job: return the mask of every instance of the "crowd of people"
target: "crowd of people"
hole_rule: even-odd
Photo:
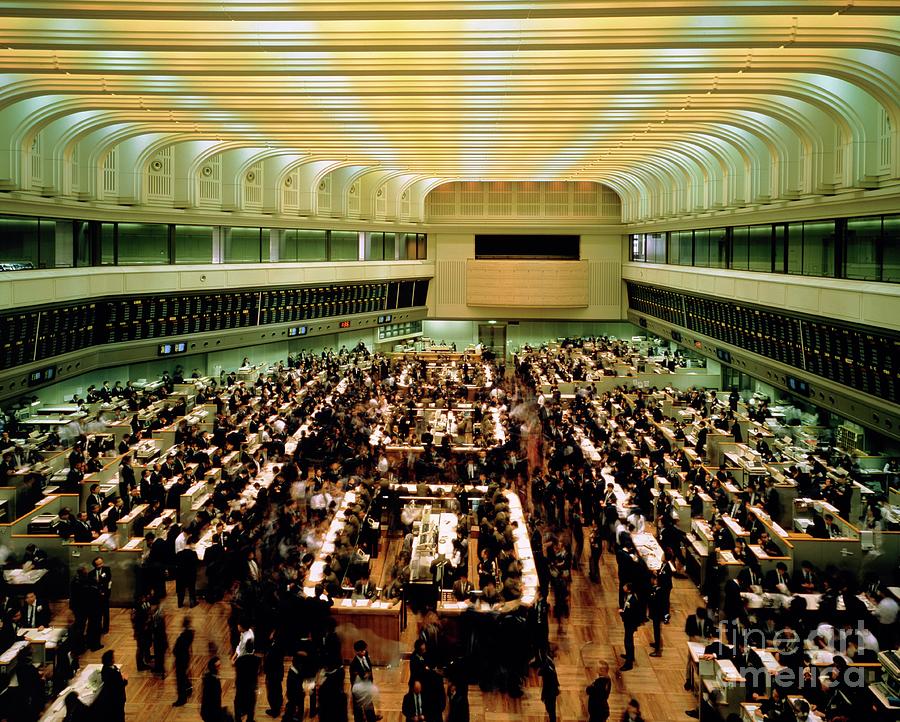
[[[347,718],[348,701],[357,722],[377,719],[377,686],[365,639],[355,642],[348,699],[336,621],[330,610],[337,597],[377,598],[393,603],[406,598],[420,614],[421,632],[412,653],[403,716],[416,722],[468,720],[468,686],[522,696],[530,668],[538,669],[547,716],[555,721],[559,684],[550,637],[551,617],[565,635],[573,573],[587,556],[588,578],[600,584],[602,554],[614,555],[625,644],[621,673],[635,665],[634,634],[648,620],[653,626],[654,657],[662,654],[674,577],[684,574],[685,531],[677,525],[669,494],[651,495],[655,476],[664,476],[693,503],[702,491],[713,498],[716,548],[729,549],[747,564],[739,578],[725,582],[711,553],[703,607],[688,618],[688,637],[710,641],[710,654],[753,661],[746,639],[777,640],[782,664],[803,679],[810,666],[827,659],[840,678],[841,661],[869,660],[873,650],[895,646],[896,606],[874,578],[864,582],[807,564],[795,575],[759,575],[751,557],[717,520],[724,512],[751,525],[745,507],[759,506],[778,519],[778,497],[773,488],[745,487],[736,505],[723,490],[737,481],[724,469],[710,476],[660,434],[661,406],[639,390],[629,401],[621,389],[601,394],[587,385],[565,404],[558,392],[541,393],[540,375],[549,370],[576,378],[585,372],[570,351],[524,353],[509,376],[492,364],[462,362],[453,373],[438,373],[419,360],[385,358],[360,347],[335,353],[301,354],[243,383],[233,373],[199,385],[196,402],[217,408],[211,432],[180,420],[173,449],[149,465],[138,465],[132,452],[142,440],[185,415],[181,401],[166,402],[178,378],[166,378],[154,392],[138,393],[127,383],[91,392],[125,400],[133,425],[116,452],[122,455],[116,496],[104,500],[93,488],[84,509],[62,509],[55,529],[61,537],[88,541],[110,530],[137,504],[147,508],[131,527],[138,536],[160,515],[163,523],[145,535],[132,615],[138,670],[165,676],[173,657],[179,707],[195,694],[189,673],[194,633],[187,616],[170,647],[164,604],[168,580],[174,580],[178,607],[195,607],[202,545],[206,602],[230,604],[228,644],[211,651],[201,688],[201,718],[206,722],[228,719],[220,676],[223,660],[235,666],[234,717],[252,719],[259,677],[263,677],[269,714],[297,721],[313,710],[330,722]],[[436,498],[458,518],[452,554],[441,562],[440,585],[462,603],[458,639],[446,634],[434,602],[409,596],[415,511],[400,507],[398,483],[414,483],[417,496]],[[100,555],[71,580],[71,654],[100,649],[108,627],[111,572]],[[475,425],[503,425],[465,453],[454,447],[453,428],[442,426],[440,442],[416,412],[429,403],[447,415],[465,403]],[[529,513],[526,523],[538,579],[533,601],[523,605],[522,565],[514,549],[518,521],[511,518],[506,493],[517,493]],[[693,391],[682,398],[703,420],[693,448],[702,455],[706,427],[733,427],[737,401]],[[746,593],[758,587],[788,593],[798,590],[822,592],[818,614],[810,615],[795,598],[785,609],[753,609]],[[208,499],[190,523],[179,523],[164,511],[177,506],[181,493],[212,470],[222,470]],[[844,491],[814,462],[789,470],[806,493],[845,506]],[[106,450],[90,434],[73,438],[68,457],[72,485],[99,463]],[[380,585],[369,576],[378,545],[378,524],[384,518],[405,536],[401,550],[387,565]],[[605,662],[586,692],[591,722],[609,718],[610,668]],[[804,695],[821,710],[837,712],[848,696],[820,676]],[[651,571],[635,547],[632,534],[652,527],[665,554],[662,565]],[[26,610],[3,610],[0,633],[13,633],[47,607],[33,599]],[[98,702],[120,719],[127,681],[123,676]],[[467,571],[471,526],[478,526],[477,590]],[[339,509],[344,517],[332,551],[320,555],[322,539]],[[323,573],[310,596],[304,592],[315,559],[323,560]],[[632,700],[622,719],[641,720],[640,706]],[[817,649],[810,655],[797,642],[812,633]],[[595,339],[595,349],[616,353],[618,343]],[[139,413],[153,403],[158,412],[144,425]],[[869,593],[875,611],[869,614],[857,594]],[[416,452],[387,455],[390,442]],[[753,542],[771,544],[762,528],[755,528]],[[721,623],[731,644],[713,643]],[[35,546],[29,564],[46,563]],[[585,456],[585,440],[597,454]]]

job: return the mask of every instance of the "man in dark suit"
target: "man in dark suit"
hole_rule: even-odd
[[[88,543],[92,541],[94,537],[88,518],[87,512],[82,511],[72,523],[72,541],[79,543]]]
[[[148,550],[147,554],[142,566],[146,588],[153,591],[156,598],[161,599],[166,596],[165,583],[165,564],[167,556],[167,547],[165,539],[157,538],[153,532],[148,532],[145,536],[145,544]]]
[[[176,554],[175,563],[175,573],[176,591],[179,608],[184,607],[185,591],[188,595],[191,609],[197,605],[196,596],[196,582],[199,563],[197,554],[192,543],[188,542],[183,549]]]
[[[374,681],[372,664],[367,651],[367,643],[363,640],[359,640],[354,643],[355,656],[349,665],[349,670],[351,686],[355,682],[357,677],[361,676],[371,681]]]
[[[185,617],[183,621],[182,630],[177,638],[173,648],[174,667],[176,676],[177,698],[173,705],[174,707],[182,706],[186,703],[193,690],[189,672],[194,631],[191,626],[190,617]]]
[[[130,509],[131,489],[135,488],[136,484],[135,475],[130,456],[126,455],[122,460],[119,467],[118,477],[119,497],[124,501],[126,514]]]
[[[763,587],[765,591],[775,593],[791,593],[793,584],[788,573],[787,566],[784,562],[778,562],[775,569],[770,570],[765,576]]]
[[[116,533],[118,526],[118,521],[127,514],[124,501],[119,496],[112,500],[112,504],[107,513],[104,522],[104,526],[107,532]]]
[[[355,585],[353,596],[359,599],[373,599],[377,591],[374,584],[370,580],[368,572],[365,572],[362,578]]]
[[[738,579],[743,590],[748,590],[754,587],[762,585],[763,581],[761,571],[759,567],[751,557],[751,561],[745,565],[738,575]]]
[[[38,600],[34,591],[29,591],[26,595],[22,610],[21,624],[25,627],[42,629],[50,624],[51,615],[49,606],[45,603]]]
[[[416,680],[413,684],[409,692],[403,696],[401,709],[406,721],[407,722],[425,722],[425,704],[422,693],[422,681]]]
[[[109,614],[112,580],[112,573],[110,568],[104,565],[104,561],[102,557],[98,556],[92,561],[93,567],[91,574],[91,580],[96,588],[99,605],[100,627],[104,634],[109,632]]]
[[[634,658],[634,634],[642,623],[644,618],[643,610],[637,595],[633,592],[631,582],[625,582],[622,592],[623,596],[622,606],[619,611],[625,630],[624,648],[625,646],[624,662],[619,671],[628,671],[633,668]]]
[[[708,616],[706,609],[702,607],[698,607],[695,614],[688,617],[685,624],[685,633],[688,637],[690,641],[697,641],[701,639],[707,639],[714,636],[715,632],[715,625]]]
[[[90,492],[86,500],[85,509],[90,510],[96,505],[102,509],[104,504],[104,499],[100,491],[99,484],[92,484],[90,488]]]
[[[662,657],[662,649],[661,625],[666,615],[666,604],[665,593],[660,585],[658,575],[654,574],[651,578],[651,584],[648,599],[648,615],[652,623],[654,636],[652,645],[655,650],[649,655],[652,657]]]
[[[803,561],[800,569],[795,571],[794,576],[792,589],[797,593],[813,593],[817,591],[818,585],[818,576],[811,562],[807,561]]]
[[[235,722],[241,722],[246,716],[247,722],[253,722],[256,702],[260,661],[254,650],[253,641],[249,640],[246,645],[245,654],[240,655],[234,662],[235,670],[235,696],[234,700],[235,716]]]
[[[92,713],[97,712],[99,719],[112,722],[125,722],[125,711],[127,678],[114,663],[114,650],[107,650],[102,657],[101,679],[102,685],[95,701],[91,708]]]
[[[557,718],[556,711],[557,698],[560,693],[560,688],[558,676],[552,657],[547,656],[540,670],[540,674],[542,677],[542,683],[541,698],[547,713],[549,722],[556,722]]]
[[[462,569],[459,577],[454,583],[452,589],[452,593],[455,599],[460,602],[468,600],[473,590],[473,586],[468,579],[467,570]]]
[[[221,538],[219,534],[214,534],[211,539],[211,543],[205,551],[203,561],[206,568],[207,576],[207,588],[205,596],[206,600],[211,603],[218,601],[222,595],[222,590],[224,583],[224,562],[225,552],[221,542]]]
[[[295,654],[287,674],[285,689],[286,699],[286,705],[284,711],[284,719],[288,722],[304,719],[305,713],[305,691],[303,687],[304,661],[304,654]]]
[[[742,589],[741,585],[737,579],[730,579],[725,583],[724,588],[723,615],[726,620],[733,620],[740,617],[744,608],[743,599],[741,595]]]
[[[272,717],[280,717],[284,698],[282,686],[284,677],[284,653],[273,630],[269,637],[269,647],[264,657],[263,663],[268,707],[266,713]]]

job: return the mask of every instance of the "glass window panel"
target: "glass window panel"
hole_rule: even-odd
[[[39,267],[38,246],[39,227],[37,218],[29,218],[12,216],[0,217],[0,263],[7,264],[23,264],[27,267]]]
[[[803,224],[799,222],[787,224],[787,272],[790,274],[801,274],[803,269]]]
[[[262,231],[258,228],[232,227],[225,229],[224,258],[224,263],[258,263],[261,259],[261,245],[260,240]]]
[[[646,255],[645,234],[630,234],[630,260],[634,262],[642,262],[646,261]]]
[[[877,255],[882,223],[881,216],[861,218],[852,218],[847,221],[845,263],[845,276],[850,279],[865,280],[879,280],[880,272]]]
[[[646,258],[647,262],[665,264],[666,262],[666,233],[650,233],[645,235],[646,243]]]
[[[772,269],[772,225],[759,225],[749,227],[749,270],[768,272]]]
[[[678,265],[692,265],[693,261],[693,235],[692,231],[678,231],[672,233],[673,243],[673,258],[671,262]]]
[[[327,231],[323,230],[297,230],[297,240],[298,246],[297,257],[297,261],[314,262],[327,261]]]
[[[283,262],[296,262],[298,259],[298,231],[295,229],[285,229],[281,231],[278,240],[278,247],[279,245],[278,256],[279,260]]]
[[[93,256],[92,230],[90,222],[85,221],[74,221],[73,225],[74,227],[74,258],[75,266],[80,267],[92,266],[94,261]]]
[[[167,264],[169,260],[168,255],[168,226],[164,224],[126,223],[118,223],[119,243],[119,264],[123,265],[152,264]]]
[[[883,223],[883,261],[882,280],[892,282],[900,282],[900,215],[884,216]]]
[[[709,229],[702,229],[694,232],[694,252],[693,265],[700,267],[709,267],[710,251],[709,244],[710,234]]]
[[[396,253],[396,234],[392,233],[384,233],[384,260],[394,260]]]
[[[331,260],[336,261],[354,261],[359,260],[359,234],[355,231],[331,231]]]
[[[417,234],[413,233],[402,233],[398,235],[400,247],[399,252],[399,260],[413,260],[416,258],[417,250]]]
[[[734,227],[732,234],[731,268],[738,270],[748,270],[749,246],[749,228],[745,226]]]
[[[384,232],[368,232],[365,238],[365,260],[374,261],[379,261],[384,260],[385,255],[384,240]]]
[[[727,265],[727,228],[715,228],[709,230],[709,267],[716,268],[725,268]]]
[[[427,260],[427,234],[417,234],[417,251],[416,260]]]
[[[100,223],[100,241],[101,265],[113,265],[115,262],[115,233],[116,223]]]
[[[69,219],[59,220],[45,218],[40,220],[39,229],[39,246],[38,253],[39,267],[43,268],[64,267],[72,266],[73,232],[73,221]],[[60,254],[57,254],[57,241],[59,245]]]
[[[774,273],[785,273],[785,255],[786,229],[784,224],[775,224],[773,229],[774,235]]]
[[[828,221],[820,222],[807,222],[803,224],[803,275],[830,277],[834,275],[834,270],[835,221]]]
[[[176,263],[182,264],[200,264],[212,262],[214,229],[210,226],[178,225],[175,229],[175,243]]]

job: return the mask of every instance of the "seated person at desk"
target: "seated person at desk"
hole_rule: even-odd
[[[708,639],[715,635],[715,624],[709,617],[707,611],[704,607],[698,607],[694,615],[687,617],[684,630],[690,641],[698,641]]]
[[[473,590],[473,585],[469,582],[467,572],[463,569],[458,578],[454,583],[452,589],[453,596],[458,602],[462,602],[468,600]]]
[[[815,593],[819,587],[819,581],[818,574],[815,570],[811,562],[804,560],[801,565],[801,568],[794,573],[793,583],[791,588],[797,593],[807,593],[805,594]]]
[[[492,606],[501,603],[503,600],[497,589],[494,580],[489,580],[482,590],[481,600]]]
[[[750,553],[746,546],[742,538],[737,538],[734,543],[734,547],[731,552],[736,561],[746,564],[750,563],[751,557],[755,562],[755,558],[752,558]]]
[[[69,539],[75,534],[75,520],[72,516],[71,510],[67,507],[62,507],[59,512],[58,519],[54,522],[53,527],[57,534],[63,539]]]
[[[781,550],[770,537],[769,533],[766,531],[761,531],[758,538],[757,543],[768,556],[784,556]]]
[[[28,565],[34,569],[42,569],[47,567],[48,561],[48,557],[47,553],[32,543],[27,545],[22,561],[23,566]]]
[[[119,519],[126,515],[126,511],[123,499],[120,497],[115,497],[109,510],[106,515],[104,526],[107,532],[114,533],[117,531]]]
[[[792,590],[793,584],[788,573],[787,565],[783,562],[778,562],[776,568],[766,573],[763,584],[764,591],[775,593],[790,594]]]
[[[828,538],[839,538],[844,536],[839,526],[835,523],[834,518],[831,514],[825,514],[824,518],[825,526],[828,536]]]
[[[713,548],[724,550],[731,550],[734,546],[734,542],[732,537],[721,518],[717,518],[714,522],[713,527]]]
[[[372,599],[376,596],[377,590],[374,584],[370,581],[370,577],[368,571],[366,571],[356,584],[353,593],[353,598],[360,599]]]
[[[762,586],[763,582],[763,576],[759,565],[754,558],[746,561],[745,567],[738,572],[738,579],[743,589],[747,590],[751,590]]]
[[[87,511],[81,511],[72,524],[72,541],[79,543],[85,543],[90,542],[99,535],[92,529]]]
[[[100,485],[95,483],[91,485],[89,494],[85,503],[85,509],[90,510],[95,505],[99,506],[102,510],[104,500],[102,495],[100,492]]]
[[[812,523],[807,527],[806,531],[811,537],[819,539],[825,539],[830,538],[829,530],[824,519],[820,514],[813,512]]]
[[[749,516],[747,495],[743,494],[738,495],[736,501],[729,507],[728,512],[732,519],[734,519],[737,523],[746,528]]]
[[[76,462],[69,470],[61,490],[65,493],[78,493],[79,486],[84,478],[86,470],[86,464],[83,462]]]
[[[98,504],[94,504],[89,507],[87,514],[87,521],[92,534],[98,536],[102,531],[104,527],[104,522],[101,513],[101,506]]]
[[[50,624],[51,615],[49,606],[44,602],[39,601],[36,596],[35,592],[30,591],[26,594],[24,603],[21,610],[21,623],[23,627],[42,629]]]

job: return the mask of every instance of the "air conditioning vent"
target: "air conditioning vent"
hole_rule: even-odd
[[[205,177],[210,177],[213,173],[213,169],[209,166],[204,166],[201,170],[201,175]]]
[[[325,180],[321,180],[319,185],[318,188],[319,191],[325,191],[327,185]]]
[[[291,176],[287,176],[285,180],[285,186],[289,187],[292,186],[293,182],[293,177]]]
[[[254,171],[249,171],[246,175],[246,181],[250,183],[253,183],[256,179],[256,175]]]
[[[158,160],[155,160],[151,162],[150,166],[151,170],[155,171],[159,172],[158,171],[162,170],[163,165],[162,161]]]

